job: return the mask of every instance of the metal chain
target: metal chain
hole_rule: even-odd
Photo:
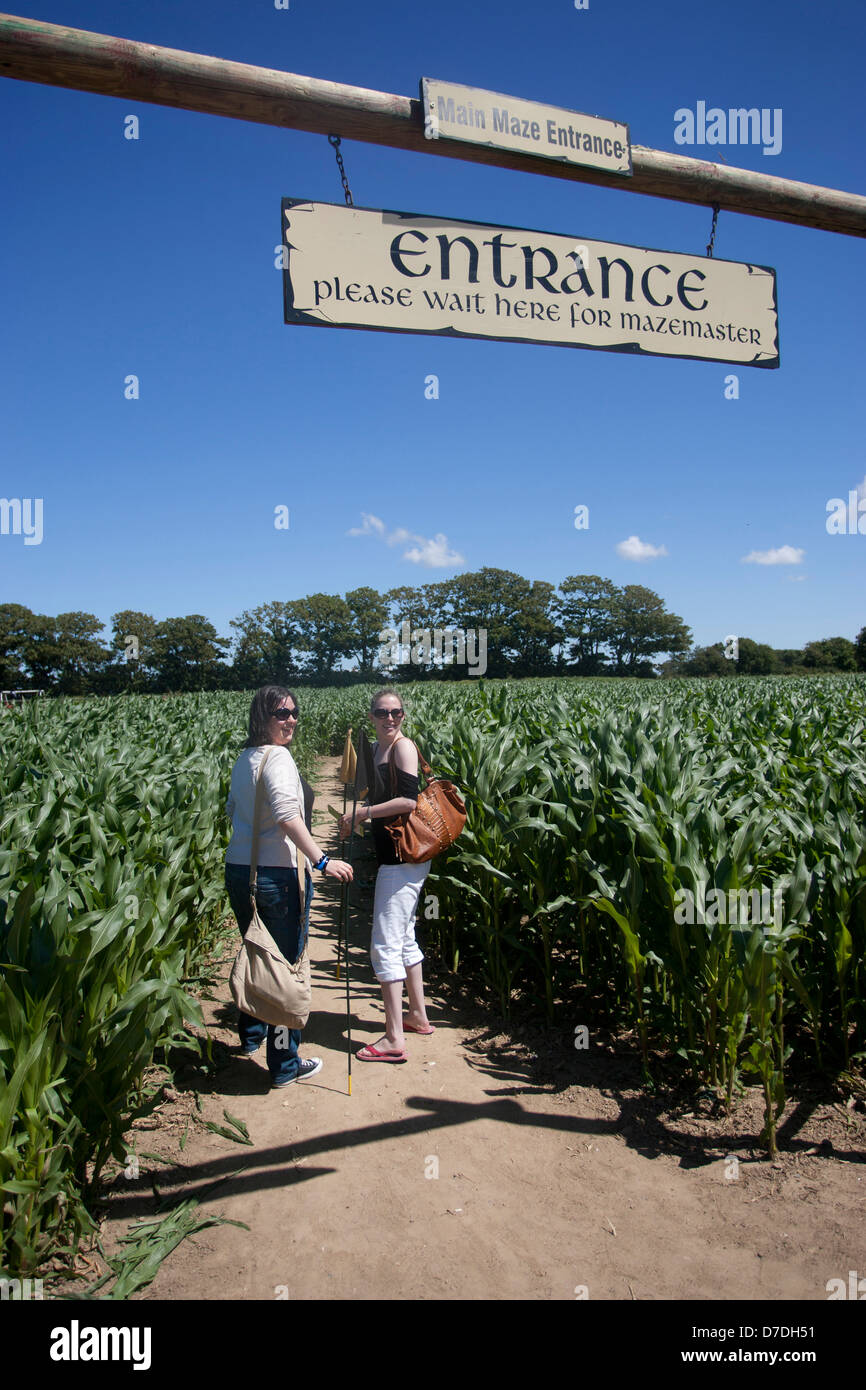
[[[354,205],[351,191],[349,185],[340,149],[341,139],[338,135],[332,134],[328,136],[329,143],[333,146],[339,170],[344,191],[346,204],[351,207]]]
[[[710,240],[707,246],[706,251],[707,256],[713,258],[714,239],[715,241],[717,223],[719,212],[719,205],[713,204],[713,215]]]

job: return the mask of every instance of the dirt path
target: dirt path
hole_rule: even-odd
[[[202,1202],[203,1209],[248,1223],[249,1232],[230,1226],[214,1227],[184,1242],[165,1262],[142,1299],[567,1299],[639,1299],[827,1299],[826,1281],[866,1267],[864,1123],[854,1110],[847,1126],[826,1107],[792,1129],[792,1148],[777,1165],[749,1157],[741,1110],[737,1122],[739,1166],[726,1162],[726,1138],[694,1122],[701,1142],[649,1115],[644,1100],[618,1086],[615,1062],[596,1059],[594,1077],[611,1078],[603,1091],[587,1084],[588,1053],[570,1052],[564,1081],[538,1083],[529,1050],[505,1039],[491,1049],[480,1045],[478,1019],[433,993],[434,1036],[407,1039],[411,1061],[401,1066],[353,1063],[353,1096],[346,1091],[344,984],[334,977],[337,886],[317,884],[311,936],[315,1006],[301,1052],[325,1058],[316,1079],[271,1092],[262,1053],[248,1059],[232,1052],[203,1100],[205,1116],[223,1124],[223,1108],[245,1122],[255,1147],[243,1147],[196,1127],[179,1153],[176,1128],[137,1135],[138,1147],[173,1154],[181,1166],[162,1171],[161,1193],[191,1195],[243,1167]],[[384,1014],[364,943],[352,949],[353,1043],[356,1047],[381,1035]],[[155,1210],[145,1178],[113,1188],[104,1236],[110,1248],[132,1219]],[[334,759],[326,759],[317,791],[317,812],[341,803]],[[233,1047],[232,1005],[206,1005],[214,1037]],[[332,837],[334,822],[322,813],[320,838]],[[217,993],[228,1002],[225,978]]]

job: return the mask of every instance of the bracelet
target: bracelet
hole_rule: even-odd
[[[315,869],[323,872],[331,857],[327,854],[323,854],[319,862],[314,865]]]

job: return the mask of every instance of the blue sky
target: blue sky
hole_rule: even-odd
[[[581,572],[652,587],[704,645],[733,632],[784,648],[829,635],[854,636],[866,622],[866,535],[827,535],[826,502],[866,484],[862,328],[866,295],[863,240],[722,212],[715,255],[777,268],[781,369],[739,369],[739,400],[724,399],[725,364],[481,341],[285,326],[275,254],[282,196],[341,202],[338,172],[326,137],[5,79],[0,82],[2,496],[44,499],[42,544],[0,534],[0,602],[19,602],[39,612],[144,610],[159,618],[200,611],[227,637],[231,617],[268,600],[429,582],[488,565],[555,582]],[[861,4],[739,0],[704,8],[688,0],[591,0],[586,11],[565,0],[353,4],[291,0],[288,12],[265,0],[104,4],[29,2],[27,12],[42,20],[415,97],[424,74],[627,121],[633,143],[674,151],[675,110],[707,106],[783,109],[782,151],[769,157],[756,145],[681,149],[742,167],[851,191],[863,188],[862,72],[866,19]],[[712,214],[704,208],[344,140],[343,150],[355,203],[703,254]],[[632,560],[616,549],[631,537],[666,554]],[[802,554],[798,564],[743,563],[786,547]],[[359,535],[363,513],[379,518],[386,532]],[[139,116],[140,139],[124,140],[124,116]],[[274,506],[290,507],[290,529],[274,529]],[[589,530],[574,529],[575,505],[589,505]],[[124,378],[139,376],[140,399],[124,399]],[[439,400],[424,398],[427,375],[439,376]],[[398,530],[421,539],[388,545]]]

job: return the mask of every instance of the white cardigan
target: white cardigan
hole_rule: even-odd
[[[226,854],[226,863],[249,865],[251,858],[253,818],[258,768],[268,748],[272,750],[263,774],[265,790],[260,816],[257,866],[297,867],[297,848],[280,829],[278,821],[289,821],[303,814],[303,792],[298,769],[288,747],[275,745],[265,745],[243,750],[232,769],[230,791],[226,804],[227,813],[232,820],[233,832]]]

